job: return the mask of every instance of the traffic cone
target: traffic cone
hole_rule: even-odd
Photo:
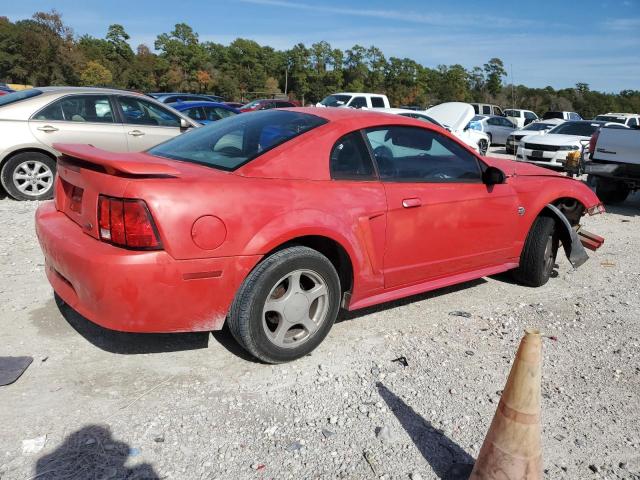
[[[542,479],[541,426],[540,422],[542,341],[540,331],[527,329],[522,339],[496,412],[471,474],[470,480],[533,480]]]

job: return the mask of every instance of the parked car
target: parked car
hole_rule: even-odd
[[[36,212],[36,231],[45,259],[47,277],[57,294],[84,317],[106,328],[135,332],[210,331],[220,329],[226,321],[236,340],[255,357],[270,363],[290,361],[309,354],[327,335],[341,307],[354,310],[508,270],[523,284],[540,287],[551,277],[560,241],[574,267],[588,259],[575,228],[584,214],[603,211],[596,195],[583,183],[524,163],[478,156],[444,130],[417,119],[344,109],[301,108],[293,110],[277,109],[227,118],[164,143],[140,154],[110,153],[88,145],[55,145],[62,152],[54,202],[44,202]]]
[[[377,111],[399,115],[424,121],[438,126],[450,132],[463,142],[480,154],[485,155],[489,145],[488,136],[482,132],[464,128],[469,122],[469,118],[473,117],[473,110],[468,104],[457,102],[448,102],[450,103],[438,105],[438,107],[445,106],[436,110],[424,111],[418,111],[400,108],[381,109],[375,110]],[[444,121],[448,121],[452,123],[454,127],[440,122],[436,117]],[[468,109],[468,113],[465,115],[466,109]],[[448,110],[447,109],[446,105],[449,105]]]
[[[367,93],[357,93],[345,92],[343,93],[336,93],[328,96],[316,104],[317,107],[337,107],[361,109],[362,108],[390,108],[390,104],[387,95]]]
[[[221,119],[236,115],[241,112],[237,109],[233,108],[224,103],[199,101],[186,101],[182,102],[169,104],[171,107],[189,117],[199,123],[205,125]]]
[[[240,102],[222,102],[228,106],[239,110],[241,107],[245,105],[244,103]]]
[[[558,119],[551,119],[547,120],[534,122],[521,129],[513,131],[508,137],[505,146],[505,148],[508,154],[515,154],[518,146],[522,138],[529,135],[543,135],[549,132],[551,129],[564,122],[564,120]]]
[[[537,121],[540,118],[534,112],[529,110],[515,109],[506,109],[504,112],[505,117],[514,123],[518,128],[522,128],[528,125],[533,122]]]
[[[469,104],[473,107],[475,113],[479,115],[487,115],[504,116],[504,113],[500,107],[496,105],[479,103],[473,103]]]
[[[181,93],[173,93],[158,92],[154,93],[148,93],[147,95],[152,97],[162,103],[167,103],[167,104],[186,101],[204,101],[223,102],[223,98],[219,96],[213,95],[203,94]]]
[[[563,111],[546,111],[542,118],[543,120],[554,119],[560,119],[568,121],[569,120],[582,120],[582,118],[579,114],[575,112]]]
[[[598,115],[593,119],[598,121],[613,122],[621,124],[629,127],[633,127],[640,126],[640,115],[636,114],[622,113],[608,113],[606,114]]]
[[[286,108],[297,107],[300,105],[295,102],[287,100],[271,99],[259,99],[248,103],[240,107],[239,110],[241,112],[247,112],[254,111],[271,109],[276,108]]]
[[[136,152],[148,149],[199,124],[171,108],[143,95],[125,91],[85,87],[45,87],[23,90],[0,97],[0,121],[2,128],[0,139],[0,176],[2,185],[9,195],[18,200],[40,200],[52,197],[58,151],[53,147],[53,143],[83,143],[107,150],[123,152]]]
[[[591,137],[598,129],[607,124],[606,122],[581,120],[564,122],[552,129],[544,136],[536,135],[523,137],[517,149],[516,160],[532,163],[549,168],[559,170],[564,170],[564,165],[568,153],[572,151],[578,151],[589,141]]]
[[[490,144],[498,144],[502,145],[506,144],[507,138],[517,128],[511,121],[504,117],[498,116],[476,115],[471,120],[469,128],[481,131],[488,135]]]
[[[606,203],[616,203],[623,202],[631,192],[640,189],[640,131],[639,127],[627,128],[611,128],[616,125],[612,123],[597,130],[591,137],[589,151],[590,161],[586,162],[585,171],[591,178],[595,179],[596,193],[601,200]]]
[[[0,96],[6,95],[14,92],[14,90],[5,85],[0,85]]]

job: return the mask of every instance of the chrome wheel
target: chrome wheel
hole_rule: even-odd
[[[36,197],[47,193],[53,186],[54,175],[50,167],[44,163],[36,160],[28,160],[19,164],[13,171],[12,178],[14,185],[20,192],[27,196]]]
[[[329,290],[323,278],[317,273],[311,270],[302,269],[291,272],[283,277],[273,286],[264,304],[262,315],[262,324],[267,338],[275,345],[282,348],[294,348],[309,340],[318,330],[326,319],[329,309]]]

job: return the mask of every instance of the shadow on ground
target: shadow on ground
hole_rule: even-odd
[[[203,349],[208,347],[209,332],[181,333],[156,334],[150,333],[129,333],[110,330],[93,323],[71,308],[58,297],[56,297],[56,304],[59,311],[72,328],[88,341],[97,347],[107,352],[119,354],[144,354]]]
[[[379,381],[376,385],[380,395],[398,420],[417,448],[439,478],[445,480],[464,480],[468,479],[474,464],[474,459],[457,444],[446,436],[442,431],[433,427],[431,423],[424,419],[400,398]]]
[[[137,449],[132,449],[128,444],[114,439],[109,429],[99,425],[89,425],[73,433],[67,437],[62,445],[52,452],[38,459],[35,468],[34,478],[41,480],[79,480],[105,478],[116,479],[145,480],[154,480],[160,478],[151,464],[143,463],[130,467],[124,466],[129,457],[134,457],[140,453]]]

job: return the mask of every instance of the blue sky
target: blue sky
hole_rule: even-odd
[[[376,45],[388,56],[409,57],[427,66],[459,63],[467,67],[481,65],[494,56],[502,59],[516,82],[535,87],[571,87],[578,81],[589,83],[592,89],[614,92],[624,89],[640,89],[640,0],[528,1],[470,1],[368,0],[267,0],[157,1],[85,0],[80,11],[77,0],[5,2],[0,13],[14,20],[30,17],[35,11],[57,9],[76,33],[103,36],[110,23],[122,23],[130,35],[133,46],[143,42],[151,47],[157,34],[171,31],[174,23],[187,22],[198,32],[202,41],[209,40],[226,44],[238,37],[248,38],[283,50],[299,42],[307,45],[322,39],[343,50],[357,43],[365,46]]]

